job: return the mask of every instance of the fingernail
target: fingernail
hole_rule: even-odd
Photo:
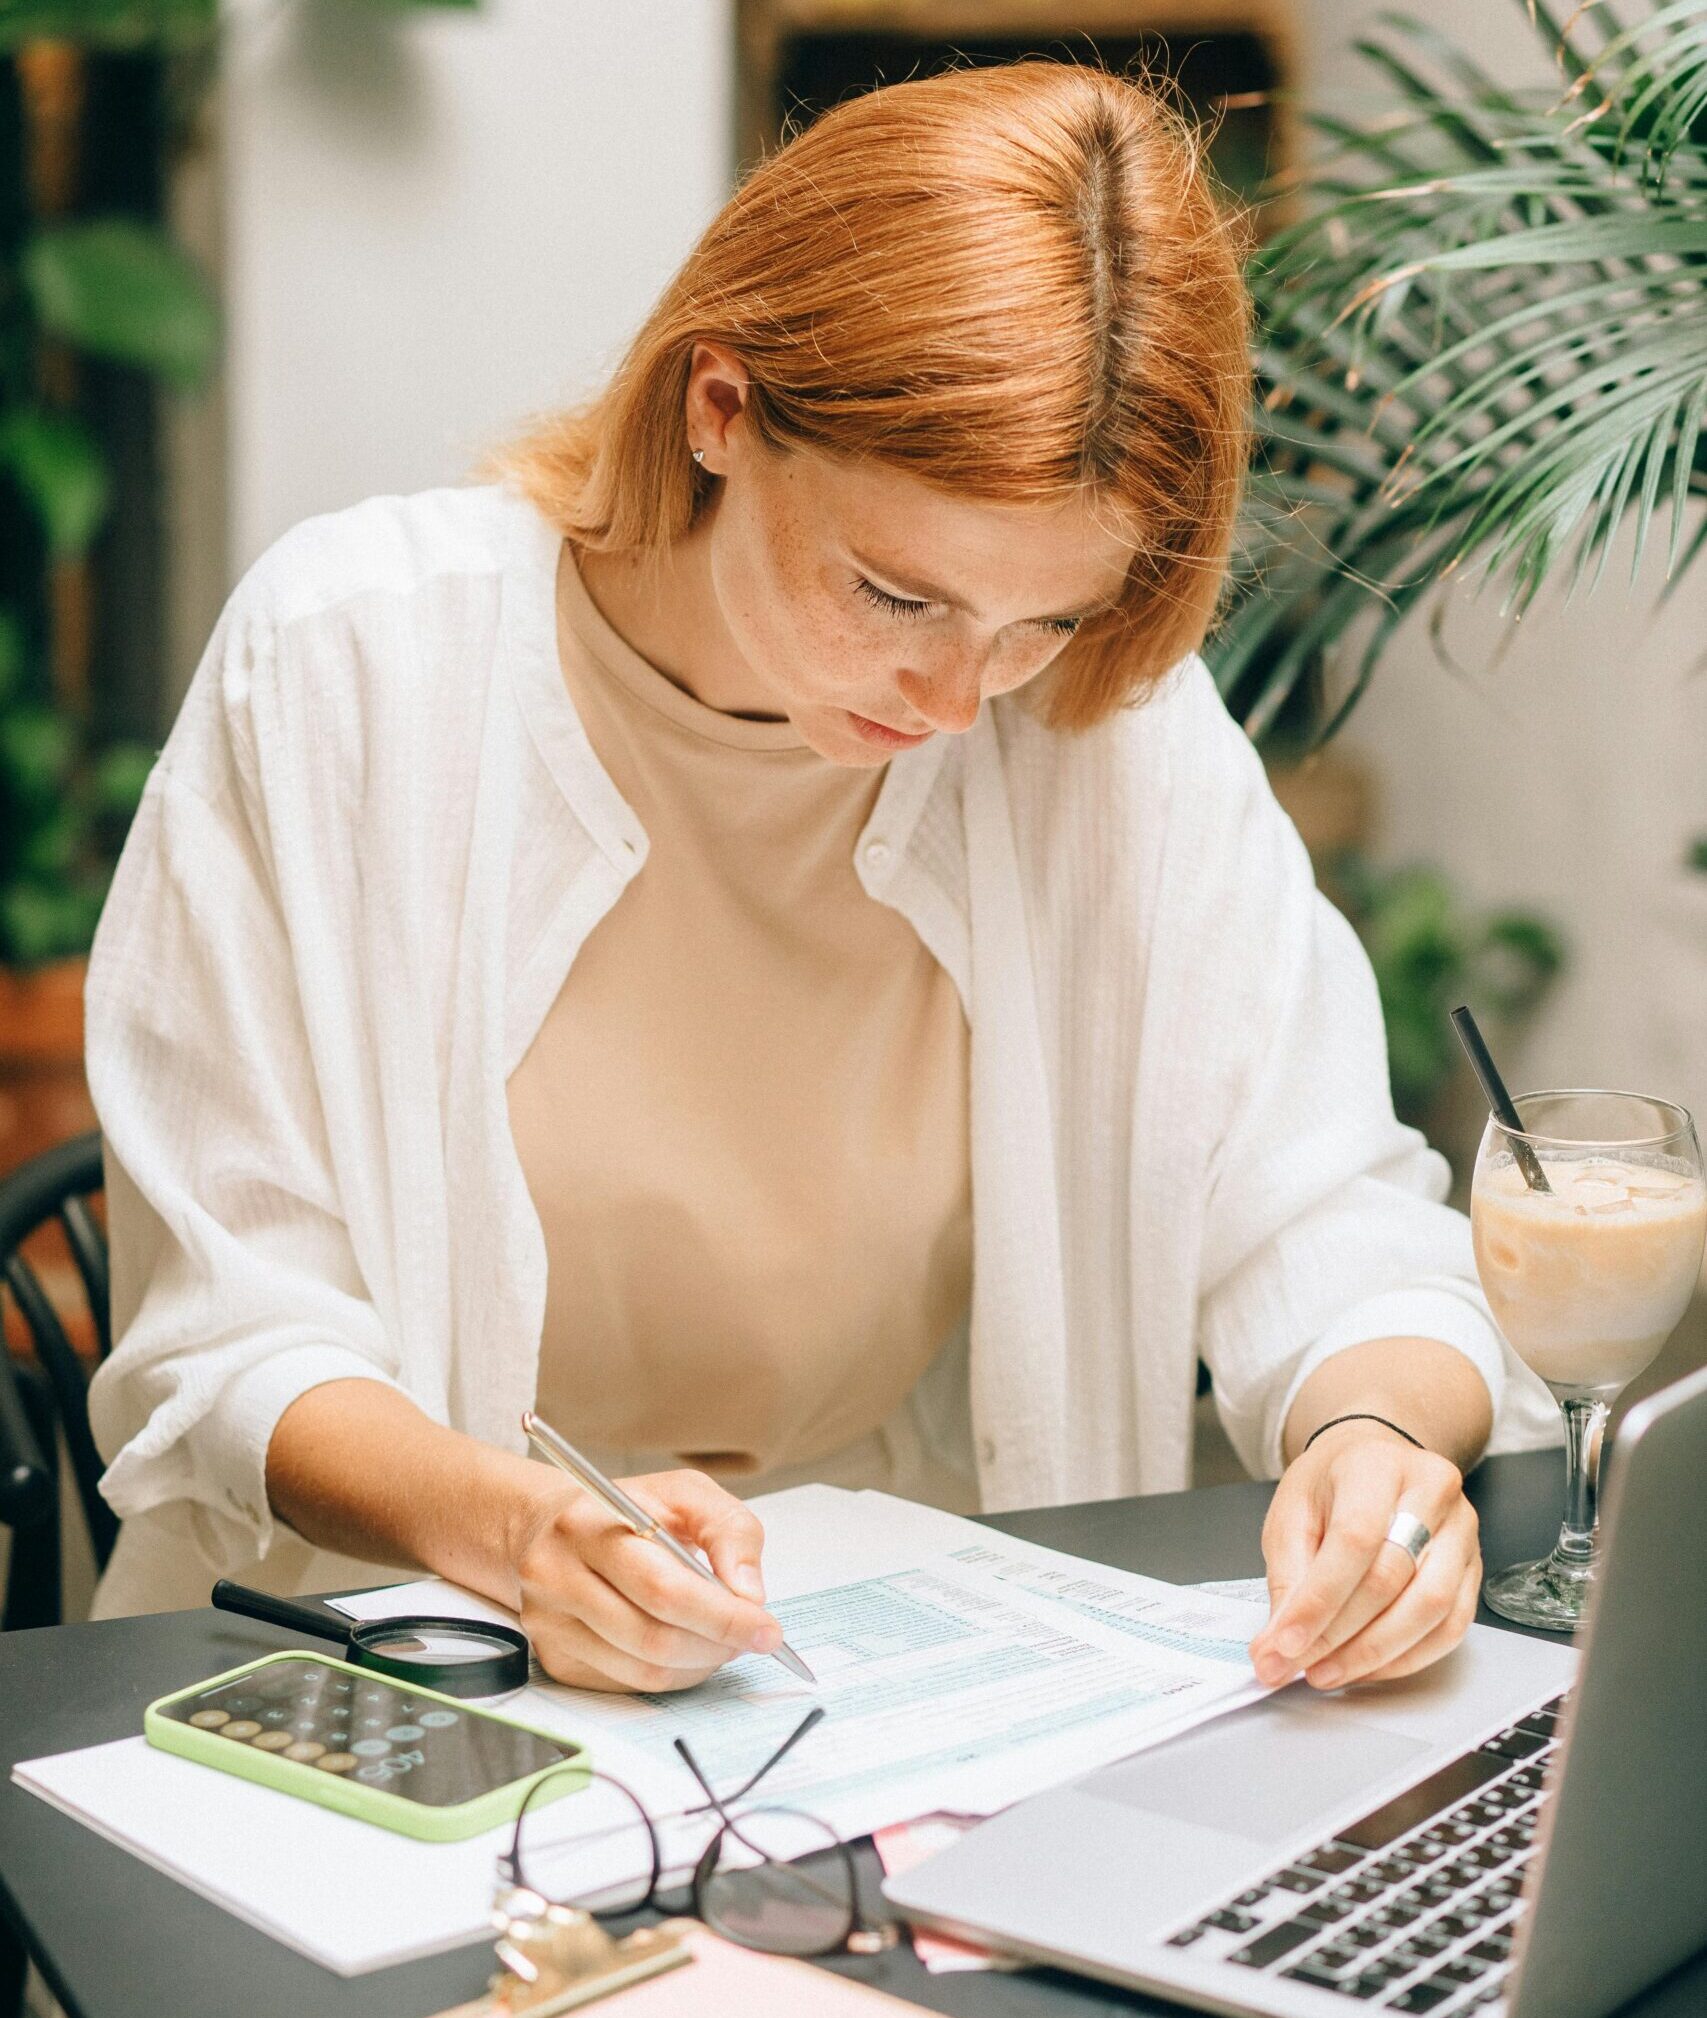
[[[781,1643],[783,1635],[780,1626],[773,1621],[768,1621],[755,1630],[749,1643],[752,1650],[759,1653],[768,1654],[775,1651]]]
[[[1306,1629],[1293,1627],[1285,1630],[1277,1637],[1276,1646],[1280,1655],[1288,1659],[1294,1659],[1302,1652],[1306,1638]]]
[[[742,1562],[732,1573],[731,1582],[737,1593],[756,1602],[763,1602],[763,1584],[756,1567]]]

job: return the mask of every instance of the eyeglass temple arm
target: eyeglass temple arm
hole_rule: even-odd
[[[743,1800],[827,1714],[823,1705],[814,1707],[768,1759],[755,1770],[740,1788],[720,1799],[712,1791],[682,1739],[675,1740],[677,1748],[720,1813],[727,1805]]]

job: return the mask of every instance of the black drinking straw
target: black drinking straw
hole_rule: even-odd
[[[1552,1190],[1539,1160],[1523,1135],[1523,1122],[1496,1068],[1470,1009],[1462,1004],[1451,1012],[1451,1020],[1493,1114],[1512,1135],[1512,1146],[1518,1166],[1531,1189],[1546,1193]]]

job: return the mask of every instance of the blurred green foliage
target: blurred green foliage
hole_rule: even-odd
[[[1522,910],[1481,911],[1466,903],[1443,872],[1424,864],[1380,869],[1357,852],[1343,852],[1324,868],[1322,883],[1359,933],[1374,969],[1386,1025],[1393,1096],[1400,1117],[1416,1126],[1426,1124],[1460,1060],[1448,1012],[1463,1000],[1475,1008],[1491,1034],[1511,1028],[1534,1012],[1563,968],[1566,948],[1558,928],[1541,916]]]
[[[52,347],[145,374],[171,393],[189,394],[206,385],[219,364],[222,318],[212,286],[167,233],[134,216],[112,214],[23,221],[22,231],[0,244],[0,488],[0,510],[40,557],[39,574],[0,592],[0,964],[25,967],[87,950],[117,857],[153,761],[151,749],[113,738],[52,692],[47,578],[54,565],[88,555],[108,516],[115,486],[104,444],[81,411],[52,397],[42,359]],[[196,56],[203,81],[213,76],[221,34],[216,0],[0,0],[0,61],[33,38],[63,40],[88,50],[148,50]],[[480,0],[358,0],[394,12],[421,5],[475,7]]]

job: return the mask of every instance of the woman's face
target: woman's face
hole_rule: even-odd
[[[1038,676],[1065,646],[1078,622],[1119,596],[1131,555],[1131,541],[1097,525],[1088,498],[1040,510],[957,498],[892,469],[800,451],[777,452],[758,439],[743,406],[696,427],[690,391],[690,437],[705,450],[705,467],[720,481],[696,530],[728,645],[751,685],[742,706],[787,717],[816,752],[844,766],[873,766],[936,733],[969,729],[983,700],[1015,689]]]

